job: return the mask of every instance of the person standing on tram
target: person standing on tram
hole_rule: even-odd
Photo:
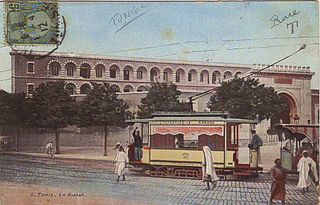
[[[250,150],[256,150],[257,152],[257,164],[261,164],[261,157],[260,148],[263,144],[263,142],[261,138],[256,134],[256,130],[251,130],[252,135],[252,139],[249,145],[248,146]]]
[[[142,155],[142,140],[140,136],[140,132],[136,129],[138,128],[136,127],[133,132],[134,143],[135,159],[139,161],[140,159],[141,161]]]

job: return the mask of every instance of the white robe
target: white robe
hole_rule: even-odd
[[[318,181],[318,177],[316,165],[312,158],[308,157],[302,157],[299,161],[297,168],[297,170],[299,173],[299,181],[297,187],[300,188],[305,188],[310,186],[312,182],[312,180],[309,175],[310,166],[308,165],[311,165],[311,169],[315,178],[316,181]]]
[[[206,175],[210,175],[212,180],[214,181],[218,181],[219,179],[219,178],[216,173],[214,166],[214,160],[212,152],[208,146],[204,146],[203,149],[203,153],[202,164],[204,168],[203,171],[203,179],[204,179]]]
[[[116,155],[116,157],[114,161],[115,163],[115,173],[119,176],[123,175],[124,173],[125,166],[129,161],[128,156],[124,153],[126,152],[118,152]]]

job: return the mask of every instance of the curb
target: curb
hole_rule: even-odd
[[[59,154],[55,154],[53,158],[51,159],[64,160],[70,160],[85,161],[102,162],[108,162],[112,163],[114,161],[110,159],[97,159],[83,158],[71,157],[59,156]],[[49,159],[49,158],[46,154],[30,153],[12,152],[2,152],[0,155],[20,156],[36,157],[37,158]]]

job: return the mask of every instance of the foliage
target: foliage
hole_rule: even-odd
[[[34,125],[30,119],[30,116],[32,116],[32,107],[30,103],[30,100],[25,97],[25,93],[8,93],[4,90],[0,90],[0,110],[1,116],[0,121],[0,125],[3,125],[19,127],[26,127]]]
[[[287,104],[285,100],[271,87],[267,87],[266,88],[264,84],[260,84],[257,79],[245,79],[237,78],[227,82],[223,82],[221,86],[217,88],[216,95],[212,95],[207,105],[211,111],[215,110],[220,111],[229,111],[232,117],[251,119],[256,119],[256,115],[259,114],[259,121],[264,119],[268,119],[273,116],[278,115],[287,109]]]
[[[178,98],[181,93],[181,92],[177,90],[177,86],[175,84],[171,83],[153,83],[150,88],[148,93],[147,96],[141,99],[141,103],[138,107],[139,109],[137,113],[138,117],[141,118],[146,118],[150,117],[153,112],[160,111],[187,111],[188,107],[187,103],[180,102]]]
[[[81,102],[79,102],[79,115],[78,124],[81,126],[114,126],[125,127],[125,120],[132,114],[126,110],[130,107],[121,99],[118,99],[118,96],[116,92],[110,85],[106,83],[102,84],[98,84],[92,83],[93,88]]]
[[[75,104],[76,102],[74,98],[70,96],[70,94],[65,88],[65,83],[62,81],[55,81],[53,82],[48,82],[45,84],[40,84],[35,90],[31,99],[33,105],[36,112],[33,115],[34,122],[36,126],[44,128],[50,128],[57,129],[67,127],[68,125],[73,123],[73,119],[75,112]]]

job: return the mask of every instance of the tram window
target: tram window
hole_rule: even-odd
[[[153,134],[155,135],[151,135],[151,147],[154,148],[171,149],[175,147],[174,141],[174,137],[176,136],[169,134],[164,135],[158,134]]]
[[[178,134],[176,135],[175,136],[175,148],[197,148],[198,144],[198,136],[197,136],[193,134],[188,135],[184,136],[183,134]]]
[[[184,143],[183,136],[184,138],[183,134],[179,134],[175,136],[175,148],[183,148],[184,147]]]
[[[203,146],[210,146],[208,147],[212,150],[219,151],[223,151],[224,149],[224,137],[220,135],[215,134],[213,135],[202,134],[198,136],[200,137],[199,138],[198,149],[202,149]]]
[[[227,146],[228,150],[232,150],[237,148],[238,138],[238,126],[236,125],[228,125],[227,128]]]

